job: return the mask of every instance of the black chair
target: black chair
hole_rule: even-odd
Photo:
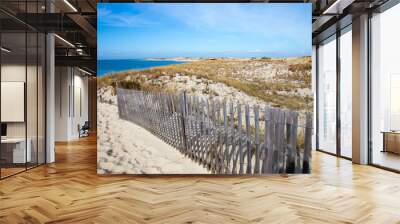
[[[89,134],[90,125],[89,121],[85,121],[85,122],[81,128],[79,124],[78,126],[79,134],[79,138],[83,137],[87,137]]]

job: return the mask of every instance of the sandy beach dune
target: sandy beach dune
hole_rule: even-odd
[[[184,156],[176,149],[167,144],[143,128],[131,122],[119,119],[117,105],[98,101],[98,152],[97,157],[98,165],[97,169],[99,174],[208,174],[211,172]]]

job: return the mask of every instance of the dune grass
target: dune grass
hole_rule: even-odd
[[[311,90],[311,57],[302,57],[298,58],[287,58],[275,59],[271,58],[251,59],[231,59],[203,60],[182,64],[154,67],[150,69],[126,71],[108,75],[98,78],[98,87],[107,86],[115,86],[116,81],[125,88],[131,88],[145,90],[162,90],[162,86],[157,86],[148,80],[157,80],[164,76],[174,76],[178,75],[187,76],[194,76],[208,80],[223,83],[247,94],[258,98],[270,103],[275,107],[311,112],[313,99],[310,94],[302,95],[299,91],[306,90]]]

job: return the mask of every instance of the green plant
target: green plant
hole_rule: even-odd
[[[307,71],[311,71],[311,63],[303,63],[299,64],[293,64],[289,65],[289,71],[295,72],[302,71],[300,72]]]
[[[141,90],[143,89],[143,87],[141,83],[135,80],[126,80],[118,82],[118,87],[126,89],[130,89]]]
[[[295,110],[312,111],[312,97],[296,94],[301,89],[311,88],[311,57],[287,58],[272,58],[264,57],[253,59],[231,59],[203,60],[181,64],[156,67],[150,69],[126,71],[99,79],[99,86],[106,85],[111,85],[113,80],[120,80],[121,84],[126,85],[125,88],[131,88],[149,91],[170,91],[158,82],[153,81],[162,76],[168,76],[173,77],[178,74],[181,76],[195,77],[199,79],[203,79],[203,83],[221,83],[234,88],[251,96],[256,97],[277,107],[285,108]],[[266,79],[263,73],[261,73],[257,70],[267,65],[285,69],[277,70],[273,78]],[[214,95],[218,95],[218,92],[213,92],[206,86],[202,91],[203,94]],[[135,81],[121,81],[126,79]],[[249,75],[256,72],[255,76]],[[185,79],[182,83],[186,83]]]

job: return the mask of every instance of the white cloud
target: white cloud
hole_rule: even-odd
[[[303,26],[299,26],[299,16],[304,21],[304,15],[293,15],[292,13],[286,12],[289,8],[284,6],[280,8],[274,8],[273,4],[224,4],[194,4],[176,5],[174,8],[169,5],[155,5],[154,9],[160,14],[174,18],[178,21],[196,30],[207,32],[219,32],[242,33],[254,33],[263,35],[268,37],[293,35],[293,32],[305,32],[301,30]],[[311,23],[311,14],[309,23]]]
[[[107,26],[116,27],[140,27],[149,26],[157,24],[155,21],[146,19],[142,14],[134,14],[128,13],[114,12],[105,8],[100,8],[99,6],[98,13],[99,23],[100,23]]]
[[[304,30],[304,24],[299,25],[299,21],[304,21],[304,14],[294,13],[288,10],[293,9],[295,4],[287,4],[291,6],[287,6],[280,4],[227,4],[223,3],[215,4],[175,4],[171,3],[167,4],[147,3],[142,4],[136,3],[131,5],[135,8],[140,4],[140,13],[134,13],[135,9],[130,12],[115,12],[105,8],[99,7],[98,14],[102,17],[98,20],[106,25],[121,27],[138,27],[159,24],[163,24],[165,19],[174,19],[176,23],[184,24],[188,27],[199,31],[208,32],[248,33],[260,34],[267,37],[286,36],[291,36],[297,32],[308,32]],[[311,24],[311,14],[310,21],[306,22]]]

